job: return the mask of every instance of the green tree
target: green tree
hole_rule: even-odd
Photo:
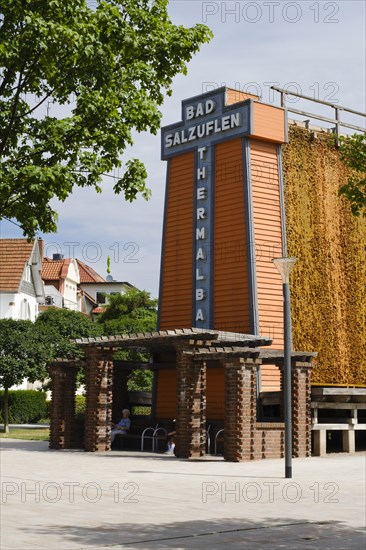
[[[70,340],[78,338],[97,336],[101,334],[101,327],[91,321],[90,319],[80,312],[67,309],[62,309],[51,307],[39,314],[35,322],[35,327],[46,337],[52,342],[52,357],[73,358],[83,358],[83,350]]]
[[[102,325],[102,330],[103,334],[108,335],[136,333],[156,331],[157,326],[157,300],[152,298],[148,292],[135,289],[130,289],[124,294],[111,295],[105,311],[98,320],[98,324]],[[134,370],[129,377],[128,384],[129,390],[142,391],[150,391],[152,386],[152,372],[148,370]],[[123,351],[116,354],[115,358],[140,361],[146,360],[146,356],[140,353]]]
[[[130,333],[154,331],[157,325],[157,300],[152,298],[148,292],[135,289],[129,289],[126,293],[120,294],[110,295],[108,299],[108,304],[105,310],[99,317],[98,322],[103,324],[104,334]]]
[[[339,138],[341,142],[340,148],[341,158],[347,166],[353,170],[353,174],[349,178],[346,184],[342,185],[339,190],[339,195],[343,195],[350,201],[352,214],[356,216],[362,215],[366,217],[366,132],[362,134],[355,134],[351,136]]]
[[[210,41],[211,33],[202,23],[189,28],[172,24],[167,11],[168,0],[96,0],[96,10],[89,7],[86,0],[16,0],[2,3],[0,22],[0,217],[17,218],[26,236],[32,237],[38,229],[48,233],[56,230],[57,214],[49,203],[54,196],[63,201],[71,194],[74,186],[93,186],[99,193],[103,174],[122,167],[121,154],[133,143],[132,131],[158,133],[161,117],[159,110],[166,94],[170,95],[173,77],[186,71],[187,64],[203,43]],[[114,191],[130,202],[140,193],[148,199],[145,167],[137,158],[125,162],[123,175],[115,180]]]
[[[4,423],[4,431],[9,433],[8,416],[8,391],[11,386],[20,384],[25,377],[31,382],[38,380],[43,380],[47,375],[46,365],[52,354],[52,346],[49,339],[45,333],[41,331],[30,321],[6,319],[0,319],[0,384],[4,389],[3,413]]]

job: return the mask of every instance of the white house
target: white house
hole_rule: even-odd
[[[47,290],[46,295],[46,305],[57,305],[56,300],[61,295],[63,299],[63,307],[80,311],[89,316],[93,317],[103,311],[108,302],[108,295],[113,294],[122,294],[129,288],[135,288],[129,282],[117,282],[109,275],[106,280],[91,267],[78,259],[66,259],[60,254],[54,254],[52,258],[43,258],[43,264],[42,277]],[[52,286],[60,293],[56,298],[54,290],[52,291]]]
[[[54,254],[53,259],[47,258],[43,259],[42,277],[46,288],[53,286],[63,298],[63,307],[77,311],[80,310],[78,300],[78,287],[80,283],[80,275],[77,260],[72,258],[64,259],[62,255],[58,254]],[[55,299],[54,292],[49,289],[49,294],[46,294],[46,301],[47,305],[57,305],[54,301]]]
[[[98,306],[103,306],[107,305],[108,301],[108,296],[115,294],[124,294],[127,290],[131,288],[136,288],[128,282],[107,281],[103,283],[100,282],[96,283],[89,282],[87,283],[81,283],[81,288],[84,290],[97,302]]]
[[[29,320],[34,321],[38,313],[39,304],[45,304],[45,296],[41,273],[42,269],[42,241],[36,240],[29,242],[25,239],[0,239],[0,318],[5,318]]]

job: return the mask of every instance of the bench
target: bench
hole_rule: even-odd
[[[325,456],[327,452],[327,435],[333,431],[342,431],[342,448],[343,452],[352,453],[356,452],[356,432],[361,430],[366,431],[366,422],[359,422],[359,411],[366,411],[366,389],[362,388],[322,388],[312,388],[312,400],[311,404],[312,414],[313,456]]]

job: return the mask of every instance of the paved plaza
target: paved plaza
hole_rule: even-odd
[[[333,454],[323,458],[294,459],[293,464],[293,479],[284,479],[284,461],[275,459],[242,463],[227,463],[222,458],[210,457],[200,460],[182,460],[161,454],[126,452],[93,453],[49,450],[47,442],[1,439],[1,550],[82,549],[88,550],[147,549],[251,549],[283,549],[360,550],[364,548],[365,500],[365,454]]]

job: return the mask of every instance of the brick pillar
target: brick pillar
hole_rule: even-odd
[[[203,361],[193,361],[192,355],[186,355],[177,350],[177,419],[176,417],[177,432],[176,455],[181,458],[186,458],[204,456],[206,443],[206,363]]]
[[[65,363],[50,365],[52,399],[51,403],[50,424],[50,440],[49,447],[53,449],[67,449],[75,447],[75,403],[76,381],[77,368],[74,365]]]
[[[63,399],[64,403],[64,418],[65,422],[64,437],[64,448],[66,449],[75,448],[76,444],[75,431],[75,401],[77,368],[66,368],[64,386],[64,395]]]
[[[63,417],[63,370],[61,365],[50,365],[49,369],[51,377],[51,389],[52,395],[50,415],[50,434],[49,447],[52,449],[58,449],[63,448],[64,441],[63,438],[63,428],[64,424]]]
[[[222,361],[225,371],[225,411],[224,444],[224,458],[228,461],[236,462],[253,459],[254,457],[254,433],[256,418],[256,389],[257,367],[258,361],[241,358],[235,358]]]
[[[114,365],[113,372],[113,384],[112,413],[112,421],[116,423],[122,418],[122,409],[127,408],[128,402],[128,393],[127,382],[130,371],[122,368],[116,368]]]
[[[293,424],[293,457],[306,457],[311,456],[311,385],[310,378],[312,367],[312,363],[292,361],[292,400],[293,406],[292,410]]]
[[[92,348],[86,351],[86,403],[85,424],[84,445],[85,451],[93,452],[96,451],[109,451],[111,448],[111,440],[110,435],[112,419],[113,369],[112,353],[109,349],[105,350],[96,348]]]
[[[291,380],[292,402],[292,455],[294,458],[307,456],[311,456],[311,386],[310,379],[311,371],[313,367],[312,363],[304,362],[293,360],[291,363]],[[281,381],[283,378],[283,366],[281,366]]]

